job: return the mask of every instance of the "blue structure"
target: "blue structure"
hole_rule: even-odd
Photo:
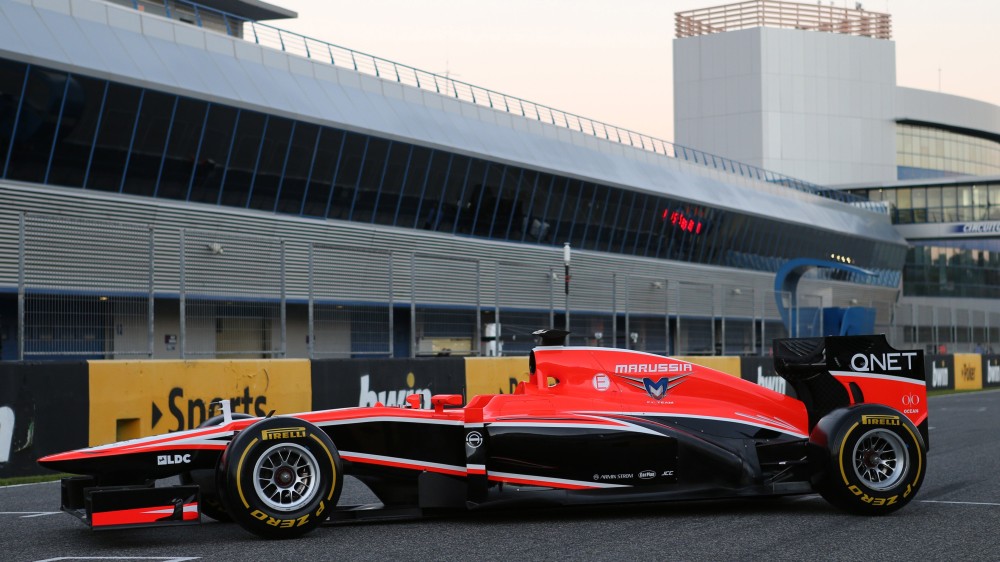
[[[873,332],[875,321],[875,309],[863,307],[829,307],[820,309],[815,307],[799,308],[797,300],[798,283],[805,274],[816,269],[827,269],[842,273],[842,277],[873,277],[874,273],[865,269],[841,262],[808,258],[801,258],[787,261],[777,272],[774,285],[776,304],[789,335],[804,337],[832,335],[852,335],[869,334]],[[782,298],[783,293],[790,295],[790,307],[785,307]],[[816,321],[822,317],[822,324]]]

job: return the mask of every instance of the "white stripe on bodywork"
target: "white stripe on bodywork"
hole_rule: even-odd
[[[410,465],[417,467],[434,468],[464,473],[467,471],[466,466],[460,466],[443,464],[404,458],[369,454],[341,450],[339,454],[343,457],[351,457],[369,460],[375,462],[387,462]]]
[[[621,484],[615,484],[600,482],[580,481],[565,479],[553,478],[522,474],[491,471],[487,475],[502,478],[506,478],[532,481],[542,483],[570,485],[593,488],[617,488],[632,487],[631,485]]]
[[[681,418],[696,419],[702,419],[716,421],[720,421],[752,426],[772,430],[802,438],[806,438],[808,436],[793,429],[790,430],[761,423],[754,422],[747,419],[729,418],[714,416],[676,413],[672,412],[616,412],[614,413],[603,413],[613,415],[633,417]]]
[[[926,386],[926,381],[885,374],[875,373],[862,373],[851,371],[830,371],[830,374],[836,377],[839,376],[874,379],[879,380],[890,380],[897,382],[907,383],[922,386]]]
[[[446,420],[427,418],[414,418],[399,416],[366,416],[362,417],[318,421],[310,421],[310,423],[319,427],[334,425],[339,425],[365,423],[390,422],[411,423],[437,425],[465,426],[464,420]],[[303,421],[309,421],[304,416]]]

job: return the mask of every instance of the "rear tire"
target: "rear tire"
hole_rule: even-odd
[[[862,404],[833,411],[818,422],[810,437],[811,452],[816,468],[812,485],[827,501],[840,508],[856,514],[877,515],[890,513],[903,507],[915,496],[921,485],[926,471],[926,448],[918,430],[902,413],[885,406],[874,404]]]
[[[335,446],[325,432],[300,419],[289,417],[267,418],[250,426],[236,436],[222,457],[219,472],[223,503],[228,514],[245,529],[264,538],[277,539],[293,538],[307,533],[323,522],[337,503],[342,488],[343,474],[340,457]]]

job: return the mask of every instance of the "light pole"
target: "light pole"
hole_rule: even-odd
[[[564,245],[563,252],[565,271],[565,296],[566,300],[565,323],[565,329],[568,333],[570,330],[570,274],[571,248],[569,242],[565,242]]]

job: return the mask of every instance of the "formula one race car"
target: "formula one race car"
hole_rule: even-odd
[[[219,520],[232,519],[251,532],[272,539],[305,534],[329,518],[339,521],[384,517],[417,516],[485,508],[775,496],[818,492],[835,506],[860,514],[887,514],[913,499],[926,473],[927,403],[922,351],[895,351],[881,335],[775,340],[773,348],[775,370],[791,384],[797,399],[686,361],[629,350],[552,345],[564,341],[565,331],[543,330],[543,345],[534,349],[529,360],[530,380],[519,384],[514,394],[476,395],[462,408],[462,395],[432,396],[432,409],[420,409],[419,395],[410,396],[407,407],[346,408],[274,417],[238,419],[227,410],[196,429],[51,455],[39,460],[44,467],[79,475],[62,481],[62,507],[95,529],[198,523],[203,513]],[[382,504],[363,506],[337,506],[345,473],[368,485]],[[155,487],[155,480],[181,474],[181,485]]]

